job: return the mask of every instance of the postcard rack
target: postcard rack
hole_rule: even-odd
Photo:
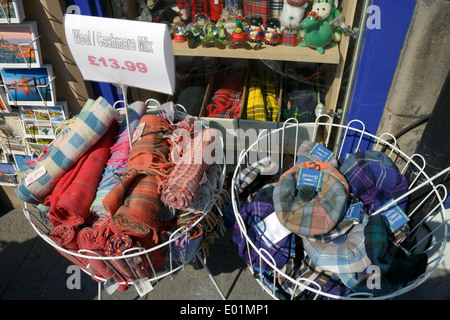
[[[398,148],[395,138],[388,132],[378,137],[365,131],[364,124],[358,120],[350,121],[347,126],[334,124],[329,116],[323,114],[313,123],[299,123],[293,118],[287,120],[279,129],[261,133],[256,141],[241,152],[233,175],[231,193],[233,210],[236,219],[235,232],[240,235],[239,247],[243,252],[241,257],[246,261],[249,270],[265,292],[275,299],[287,300],[308,299],[331,299],[350,300],[371,299],[375,300],[390,299],[411,291],[427,280],[444,259],[448,232],[447,219],[444,204],[447,197],[447,191],[444,185],[434,182],[449,171],[449,167],[430,178],[425,171],[426,161],[420,154],[408,156]],[[412,281],[408,281],[386,292],[374,291],[368,292],[348,290],[344,293],[329,290],[311,278],[310,273],[287,273],[286,266],[277,267],[276,254],[267,250],[268,246],[261,245],[264,231],[258,237],[254,229],[251,238],[247,232],[253,227],[245,222],[240,213],[247,200],[240,196],[241,173],[255,161],[251,156],[258,152],[256,158],[259,162],[264,155],[279,157],[279,170],[273,177],[277,178],[289,168],[283,168],[284,158],[291,155],[296,162],[296,154],[302,140],[317,142],[327,148],[331,132],[342,129],[343,135],[341,143],[335,150],[340,150],[335,159],[344,158],[343,147],[345,142],[349,143],[354,153],[360,150],[362,144],[369,143],[367,149],[380,151],[387,155],[396,165],[400,173],[413,172],[408,179],[408,191],[393,201],[395,204],[417,192],[424,195],[417,207],[409,207],[406,215],[411,218],[424,208],[405,238],[395,245],[407,254],[425,254],[428,258],[423,273]],[[267,148],[260,156],[261,146],[265,146],[279,142],[281,151],[276,155],[272,148]],[[376,215],[388,208],[390,204],[386,204],[371,214]],[[330,121],[323,121],[323,117],[328,117]],[[408,246],[404,246],[405,242],[409,242]],[[330,130],[320,130],[326,128]]]
[[[47,243],[68,259],[78,266],[98,283],[98,300],[102,299],[102,287],[110,294],[114,293],[118,286],[134,287],[141,297],[145,296],[159,281],[168,276],[171,278],[189,262],[199,260],[218,292],[221,298],[225,300],[224,295],[206,265],[205,245],[202,241],[197,245],[191,245],[179,246],[180,243],[189,243],[190,233],[197,232],[195,228],[208,223],[213,227],[210,222],[215,219],[207,219],[212,214],[221,215],[224,193],[222,187],[225,179],[226,167],[225,155],[223,152],[223,164],[220,164],[222,172],[219,178],[220,190],[211,196],[211,200],[205,206],[205,210],[186,209],[201,217],[191,224],[182,226],[175,230],[172,230],[165,235],[163,242],[149,249],[136,246],[126,250],[119,256],[101,256],[96,252],[89,250],[81,249],[77,251],[71,251],[59,245],[48,236],[53,227],[47,216],[36,206],[25,203],[23,213],[37,234]],[[150,258],[153,253],[160,250],[164,251],[165,261],[162,267],[155,269]],[[107,269],[113,271],[113,275],[107,278],[97,275],[93,266],[97,262],[104,263]],[[136,271],[136,264],[143,261],[150,267],[150,273],[144,274]],[[149,98],[146,102],[148,114],[155,104],[159,105],[159,101]],[[126,109],[128,105],[122,101],[117,101],[114,105],[115,110]],[[181,111],[178,113],[183,114],[184,107],[178,105],[174,106]],[[174,216],[176,212],[174,208],[169,208]],[[207,233],[203,225],[203,237]],[[220,144],[223,149],[223,142],[220,138]],[[203,128],[207,127],[202,120],[202,124]],[[217,222],[217,231],[221,228]],[[123,108],[117,105],[124,104]],[[217,209],[214,214],[212,209]],[[124,267],[127,272],[123,273]],[[129,125],[127,120],[128,130]]]

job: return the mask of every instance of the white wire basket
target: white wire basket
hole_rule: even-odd
[[[183,269],[187,263],[198,259],[206,271],[222,299],[226,299],[206,265],[205,246],[209,245],[205,237],[208,232],[223,232],[220,222],[222,214],[221,210],[226,203],[231,201],[228,194],[222,187],[224,183],[226,171],[226,164],[225,153],[223,153],[223,161],[220,165],[221,174],[218,179],[220,187],[216,193],[211,195],[210,200],[202,210],[188,208],[181,210],[181,214],[195,216],[194,222],[160,234],[161,240],[159,244],[149,248],[135,245],[125,250],[118,256],[109,256],[101,255],[96,251],[81,249],[77,251],[69,250],[56,243],[49,235],[54,228],[48,216],[37,207],[25,203],[23,212],[34,230],[42,239],[70,261],[71,261],[98,283],[98,299],[102,298],[102,286],[109,294],[113,294],[121,286],[123,292],[134,286],[138,293],[142,296],[152,290],[154,285],[167,276],[172,278],[175,273]],[[164,262],[161,267],[155,268],[150,257],[156,252],[162,252],[164,256]],[[100,276],[96,269],[99,263],[109,271],[107,278]],[[146,102],[149,113],[154,106],[160,106],[158,101],[151,99]],[[168,208],[175,219],[180,214],[180,210]],[[174,105],[182,115],[186,110],[180,105]],[[201,229],[201,237],[195,237],[196,241],[192,240],[192,234],[198,234]],[[223,151],[223,140],[220,136],[219,146]],[[202,120],[203,129],[207,127]],[[113,105],[115,109],[120,101]]]
[[[447,197],[447,191],[444,185],[434,182],[450,170],[450,167],[431,177],[425,172],[426,160],[419,154],[408,156],[398,148],[395,137],[390,134],[384,134],[378,137],[365,131],[364,123],[358,120],[353,120],[345,126],[332,123],[331,117],[322,114],[314,123],[300,123],[294,118],[288,120],[279,128],[271,131],[263,130],[255,142],[250,142],[248,147],[240,152],[232,180],[231,194],[233,211],[236,219],[234,231],[240,238],[239,246],[246,247],[239,250],[241,255],[256,280],[265,291],[275,299],[288,300],[330,299],[343,300],[368,299],[390,299],[411,291],[427,280],[444,259],[448,233],[447,221],[444,203]],[[255,237],[251,238],[248,233],[250,227],[245,222],[240,212],[244,205],[252,202],[242,195],[242,177],[249,171],[242,171],[258,161],[271,157],[279,160],[279,170],[271,177],[279,178],[281,174],[290,168],[285,168],[285,157],[291,156],[295,165],[299,145],[303,141],[317,142],[327,147],[332,133],[336,130],[342,130],[343,134],[341,142],[334,150],[338,150],[335,155],[336,159],[343,158],[344,142],[354,146],[353,152],[359,151],[363,141],[372,150],[382,151],[393,161],[402,175],[408,174],[408,191],[393,201],[394,205],[418,192],[426,192],[417,205],[408,207],[409,212],[405,212],[410,219],[426,207],[426,212],[420,214],[419,220],[410,229],[405,238],[395,245],[407,255],[414,254],[427,254],[427,265],[424,272],[411,281],[399,285],[388,291],[364,292],[345,289],[338,293],[331,291],[306,274],[289,272],[284,267],[278,266],[273,253],[256,243]],[[390,206],[386,204],[370,215],[378,215]],[[412,244],[404,246],[410,240]]]

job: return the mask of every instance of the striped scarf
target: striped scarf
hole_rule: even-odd
[[[95,198],[91,205],[90,210],[93,215],[99,218],[106,216],[108,213],[104,207],[102,201],[118,181],[115,176],[123,173],[126,169],[130,152],[130,147],[126,121],[124,119],[121,124],[119,131],[115,139],[110,151],[111,154],[103,173],[102,178],[98,186]],[[129,128],[131,137],[132,137],[141,118],[145,113],[148,105],[140,101],[138,101],[128,106]]]
[[[174,168],[168,177],[158,177],[159,181],[159,188],[162,201],[172,208],[179,209],[189,208],[193,202],[200,186],[210,165],[206,161],[206,156],[209,156],[204,152],[218,135],[215,129],[207,128],[195,134],[184,129],[179,129],[177,133],[172,135],[172,144],[177,145],[177,137],[192,137],[185,145],[184,151],[178,159],[172,156],[172,161],[174,161]]]

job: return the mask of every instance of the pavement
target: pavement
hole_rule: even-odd
[[[117,291],[110,295],[100,286],[101,292],[97,283],[88,274],[81,272],[80,287],[69,289],[67,283],[72,273],[69,268],[71,263],[67,260],[37,234],[23,213],[21,209],[0,208],[0,300],[155,300],[190,301],[223,300],[218,290],[211,279],[206,269],[197,261],[187,264],[184,268],[172,275],[164,278],[154,285],[152,290],[142,298],[133,287],[124,292]],[[215,240],[206,261],[206,266],[226,300],[234,301],[239,300],[252,302],[275,300],[265,292],[253,276],[238,254],[237,245],[231,241],[231,228],[228,227],[225,235]],[[395,298],[395,300],[450,300],[450,259],[446,253],[445,259],[441,265],[430,277],[427,281],[413,290]]]

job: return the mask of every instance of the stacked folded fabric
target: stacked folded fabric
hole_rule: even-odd
[[[58,246],[57,250],[72,262],[93,275],[95,280],[101,282],[113,277],[120,283],[119,290],[127,290],[129,285],[137,280],[156,276],[156,271],[163,267],[168,257],[167,248],[163,244],[169,234],[182,227],[190,229],[186,237],[181,237],[171,252],[175,261],[184,263],[193,258],[207,234],[199,222],[212,208],[223,189],[222,166],[213,160],[222,158],[222,151],[214,145],[218,134],[216,130],[202,127],[202,123],[192,117],[179,117],[174,105],[170,103],[162,105],[155,114],[147,113],[147,105],[139,100],[128,107],[128,123],[119,117],[116,111],[102,98],[86,103],[80,115],[65,124],[68,128],[63,137],[59,136],[55,144],[43,159],[36,161],[38,166],[45,168],[43,178],[23,183],[16,192],[31,202],[43,201],[36,206],[44,210],[54,227],[48,236]],[[132,258],[126,257],[127,253],[144,252]],[[130,148],[130,134],[133,140]],[[42,186],[43,191],[36,186]]]
[[[391,292],[420,276],[427,267],[427,254],[405,253],[400,244],[408,232],[407,216],[401,211],[406,208],[407,198],[396,203],[396,199],[408,191],[408,182],[385,153],[377,151],[361,151],[337,161],[333,154],[309,141],[304,141],[298,151],[296,164],[280,175],[260,176],[261,169],[267,170],[271,163],[268,158],[246,167],[235,182],[235,186],[239,193],[242,208],[239,212],[250,239],[256,247],[265,251],[256,251],[247,246],[241,234],[239,223],[235,223],[234,240],[239,246],[239,253],[246,263],[251,264],[256,270],[262,268],[267,281],[274,277],[266,264],[259,266],[259,257],[269,251],[273,260],[277,261],[276,266],[290,277],[311,288],[343,297],[353,292],[380,294]],[[290,298],[303,299],[314,296],[313,292],[295,285],[286,278],[280,276],[277,283],[273,283],[280,298]],[[284,232],[284,237],[267,249],[261,225],[265,226],[269,237],[272,227]],[[385,211],[375,212],[393,201],[391,207],[401,209],[396,217],[405,218],[400,226],[393,226]],[[266,220],[261,217],[262,207],[268,208],[266,214],[274,212],[278,221],[269,226],[260,222]],[[285,245],[294,236],[298,245],[288,247],[294,254],[288,254]],[[372,285],[375,271],[380,283]],[[259,187],[252,188],[253,183]]]
[[[250,120],[265,121],[277,122],[278,118],[278,112],[279,108],[276,99],[275,84],[268,79],[262,80],[258,77],[256,75],[252,75],[249,82],[249,86],[247,103],[246,112],[246,119]]]

